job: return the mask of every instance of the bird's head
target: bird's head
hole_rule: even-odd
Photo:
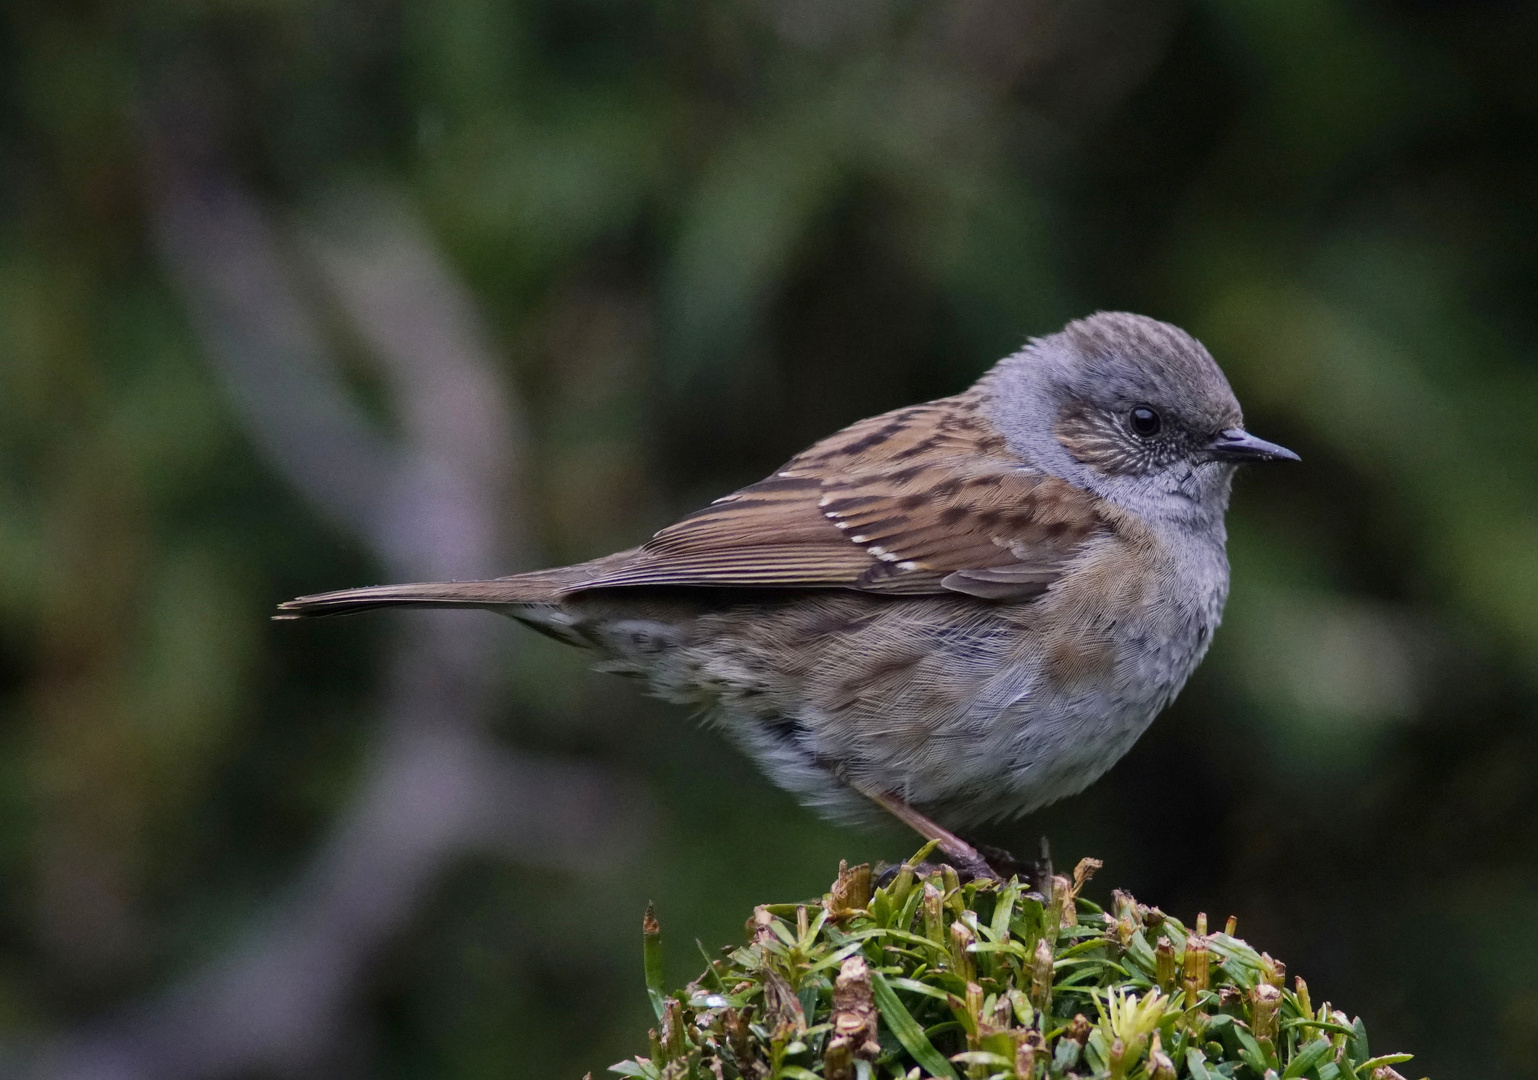
[[[1032,463],[1146,516],[1202,519],[1223,514],[1235,465],[1250,461],[1298,460],[1295,453],[1246,432],[1240,406],[1224,375],[1208,351],[1189,334],[1170,324],[1128,313],[1102,312],[1069,324],[1059,333],[1033,340],[1019,353],[1003,361],[986,379],[991,415],[1014,449]]]

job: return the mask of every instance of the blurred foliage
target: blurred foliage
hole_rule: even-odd
[[[1228,371],[1254,429],[1301,452],[1305,465],[1241,477],[1232,518],[1233,598],[1210,658],[1182,698],[1108,778],[1071,802],[988,839],[1024,851],[1037,833],[1114,858],[1128,886],[1174,910],[1229,910],[1312,975],[1316,996],[1348,1001],[1431,1075],[1538,1075],[1537,954],[1519,927],[1538,899],[1538,321],[1538,11],[1531,3],[1415,0],[958,0],[731,0],[409,0],[11,0],[0,10],[0,1037],[15,1045],[101,1014],[219,954],[293,876],[351,790],[373,710],[382,619],[296,628],[265,621],[275,600],[376,578],[374,568],[263,466],[227,406],[153,246],[156,159],[145,116],[184,97],[219,115],[232,165],[277,208],[300,219],[356,184],[396,186],[425,216],[488,319],[534,427],[527,521],[553,564],[621,548],[854,418],[960,388],[1026,337],[1096,308],[1130,308],[1180,323],[1204,339]],[[648,782],[660,810],[653,844],[579,912],[565,883],[492,861],[463,866],[375,971],[359,1003],[366,1068],[383,1076],[578,1075],[638,1051],[631,920],[648,895],[677,932],[720,945],[758,896],[812,894],[830,860],[894,854],[902,834],[861,835],[819,824],[684,716],[582,670],[582,659],[541,640],[519,646],[503,691],[509,742],[603,760]],[[1459,994],[1423,995],[1427,970]]]
[[[960,882],[954,870],[923,863],[916,857],[873,880],[871,866],[841,867],[829,893],[807,903],[762,905],[754,909],[749,944],[727,949],[682,990],[664,995],[660,981],[661,927],[649,910],[642,928],[650,987],[659,1026],[649,1032],[651,1054],[619,1062],[610,1071],[644,1080],[917,1080],[921,1077],[979,1080],[1062,1080],[1069,1077],[1213,1080],[1404,1080],[1397,1070],[1412,1054],[1372,1054],[1365,1024],[1323,1002],[1316,1007],[1301,975],[1287,990],[1285,965],[1236,936],[1237,920],[1230,918],[1223,932],[1209,932],[1205,913],[1190,927],[1116,889],[1111,912],[1080,894],[1100,861],[1082,859],[1072,877],[1050,874],[1050,862],[1029,880]]]

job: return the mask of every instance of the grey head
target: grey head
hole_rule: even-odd
[[[1241,408],[1218,364],[1200,343],[1180,328],[1138,314],[1102,312],[1071,323],[1058,333],[1030,341],[1022,351],[1000,362],[981,382],[989,415],[1014,450],[1036,466],[1149,518],[1208,525],[1222,521],[1235,465],[1247,461],[1298,460],[1293,452],[1245,432]]]

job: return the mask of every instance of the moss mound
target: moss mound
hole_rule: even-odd
[[[951,868],[922,866],[927,847],[875,888],[869,866],[840,867],[838,880],[820,901],[759,906],[749,924],[750,943],[729,951],[680,992],[666,994],[661,984],[661,933],[650,911],[644,929],[648,989],[660,1023],[651,1033],[651,1054],[614,1065],[612,1072],[652,1080],[868,1080],[931,1077],[1007,1080],[1084,1077],[1142,1080],[1404,1080],[1394,1068],[1410,1054],[1372,1055],[1364,1025],[1325,1003],[1314,1005],[1302,977],[1286,988],[1283,965],[1225,930],[1209,933],[1204,914],[1191,928],[1117,890],[1108,912],[1079,894],[1099,862],[1082,860],[1071,878],[1042,869],[1040,890],[1023,881],[961,883]]]

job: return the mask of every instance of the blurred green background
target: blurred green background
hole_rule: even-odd
[[[587,558],[627,545],[859,416],[958,390],[1025,339],[1095,309],[1128,308],[1177,322],[1203,338],[1230,375],[1254,431],[1300,451],[1304,465],[1243,474],[1231,516],[1232,600],[1209,660],[1129,757],[1086,793],[989,838],[1021,851],[1046,832],[1060,859],[1106,858],[1103,879],[1183,917],[1238,915],[1240,932],[1370,1027],[1376,1048],[1415,1051],[1414,1075],[1538,1077],[1538,301],[1538,6],[1473,0],[752,0],[697,4],[660,0],[9,0],[0,6],[0,1070],[39,1077],[578,1077],[645,1048],[639,916],[656,899],[675,981],[738,935],[753,903],[821,892],[840,859],[901,858],[916,844],[900,831],[861,834],[818,823],[692,719],[492,615],[395,614],[295,626],[267,621],[282,598],[437,567],[495,572]]]

